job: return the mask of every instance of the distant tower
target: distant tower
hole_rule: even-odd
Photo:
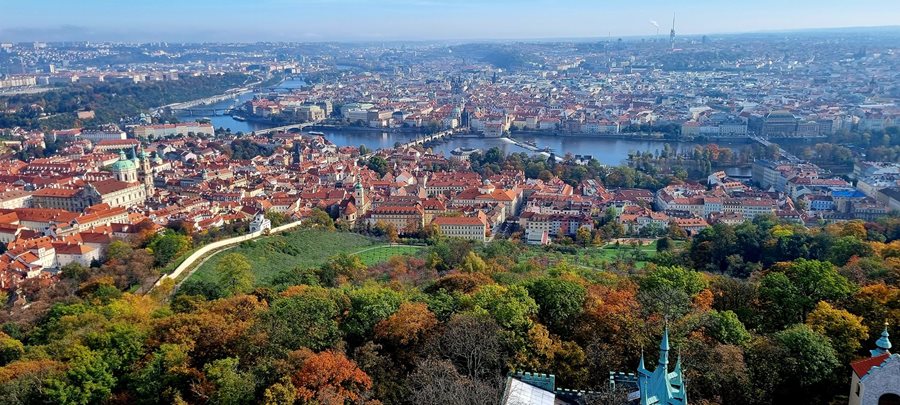
[[[138,156],[140,157],[140,170],[143,177],[143,181],[147,197],[153,196],[155,190],[154,187],[154,181],[152,168],[149,154],[144,151],[142,145],[139,150]]]
[[[354,188],[354,196],[355,204],[360,215],[364,215],[368,210],[368,205],[366,201],[365,195],[365,191],[360,178],[358,178]]]
[[[675,40],[676,36],[675,25],[675,14],[673,11],[673,19],[672,28],[670,32],[671,49],[674,50],[675,48]]]

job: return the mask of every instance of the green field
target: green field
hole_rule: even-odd
[[[368,266],[371,266],[382,263],[394,256],[413,256],[420,252],[423,247],[417,246],[404,246],[384,246],[366,249],[355,254],[362,262]]]
[[[265,237],[242,243],[232,249],[224,250],[228,253],[238,253],[244,255],[252,265],[257,284],[268,284],[279,271],[298,267],[305,268],[317,267],[326,262],[328,258],[339,253],[352,253],[373,247],[386,244],[381,240],[353,233],[343,232],[332,232],[317,230],[299,230]],[[206,261],[190,276],[190,280],[216,281],[215,267],[222,254],[217,254]],[[381,249],[367,251],[372,253],[370,260],[377,260],[375,256]]]
[[[646,264],[646,260],[656,255],[656,241],[647,245],[635,247],[628,244],[608,244],[602,247],[577,248],[575,254],[557,251],[548,251],[540,247],[531,247],[520,257],[520,261],[526,261],[534,258],[547,259],[551,264],[565,260],[569,263],[587,267],[602,268],[606,265],[619,259],[626,261],[633,260],[636,268],[643,268]]]

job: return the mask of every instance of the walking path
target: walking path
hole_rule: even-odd
[[[150,290],[151,291],[160,285],[167,279],[178,280],[182,273],[189,270],[185,277],[186,280],[199,266],[194,266],[194,263],[201,259],[200,265],[204,262],[224,248],[231,247],[239,243],[267,235],[264,231],[260,231],[211,243],[202,247],[185,259],[172,273],[164,275],[158,280]],[[297,221],[271,229],[267,234],[272,234],[292,229],[300,225],[302,221]]]

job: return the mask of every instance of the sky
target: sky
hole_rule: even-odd
[[[236,42],[281,41],[317,42],[322,41],[453,40],[595,38],[656,35],[656,21],[661,35],[667,35],[676,13],[676,30],[679,35],[756,32],[824,28],[900,25],[900,0],[476,0],[19,0],[2,0],[0,4],[0,41],[111,41]]]

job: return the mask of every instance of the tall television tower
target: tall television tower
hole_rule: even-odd
[[[671,47],[673,51],[675,48],[675,39],[676,35],[675,28],[675,12],[673,12],[673,19],[672,28],[670,32],[670,35]]]

